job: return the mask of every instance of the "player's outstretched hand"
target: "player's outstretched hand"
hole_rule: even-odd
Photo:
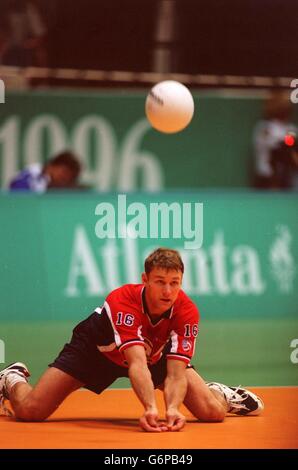
[[[186,423],[186,419],[184,415],[183,415],[176,409],[171,409],[167,411],[166,416],[166,424],[169,432],[170,431],[179,431],[184,427]]]
[[[150,432],[157,432],[168,431],[168,427],[164,424],[158,422],[158,415],[157,411],[145,411],[144,415],[139,420],[141,428],[145,431]]]

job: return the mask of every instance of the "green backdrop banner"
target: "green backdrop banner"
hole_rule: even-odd
[[[32,163],[42,162],[65,148],[72,148],[82,160],[84,166],[83,183],[104,191],[116,190],[123,191],[143,189],[156,190],[185,187],[203,188],[212,186],[217,187],[239,187],[249,185],[252,162],[252,134],[254,126],[261,115],[262,99],[239,94],[201,93],[194,93],[195,105],[195,115],[189,127],[181,133],[170,135],[162,134],[152,129],[146,119],[144,111],[146,93],[126,90],[112,93],[72,92],[7,92],[5,104],[0,107],[0,187],[5,188],[13,176],[22,168]]]
[[[186,267],[184,279],[184,290],[197,301],[205,316],[212,318],[272,316],[276,318],[297,314],[297,273],[298,241],[297,196],[289,194],[227,193],[204,192],[145,194],[137,193],[125,195],[89,193],[82,194],[20,195],[4,195],[0,196],[1,296],[0,313],[2,319],[20,318],[23,314],[25,319],[39,319],[44,315],[53,319],[71,319],[102,302],[109,291],[123,283],[139,281],[145,255],[153,248],[162,245],[178,248],[182,253]],[[127,233],[121,231],[125,225]],[[157,217],[156,208],[160,209]]]
[[[297,197],[291,194],[236,192],[190,192],[156,194],[134,193],[117,195],[109,193],[55,193],[42,196],[33,195],[3,194],[0,198],[0,288],[1,292],[0,315],[0,363],[5,350],[5,362],[27,359],[33,363],[33,373],[37,374],[50,361],[69,337],[71,328],[100,305],[110,290],[126,282],[139,282],[145,256],[154,248],[161,245],[180,249],[185,263],[184,288],[197,304],[201,313],[201,330],[195,362],[209,378],[254,384],[298,384],[298,379],[294,340],[298,338],[297,301],[298,230]]]

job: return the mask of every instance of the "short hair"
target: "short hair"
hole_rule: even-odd
[[[180,271],[184,274],[184,265],[180,255],[178,251],[172,249],[166,248],[158,248],[147,257],[144,264],[146,274],[148,274],[154,269],[152,268],[158,267],[167,270],[173,270]]]
[[[80,163],[73,153],[69,151],[64,151],[59,154],[50,160],[49,163],[50,165],[59,166],[64,166],[68,168],[76,179],[79,175],[81,170],[81,165]]]

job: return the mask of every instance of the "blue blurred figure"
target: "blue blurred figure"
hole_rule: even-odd
[[[78,178],[81,170],[81,166],[78,160],[71,152],[65,151],[50,160],[43,166],[40,164],[34,164],[29,166],[18,174],[11,182],[9,186],[11,190],[15,191],[19,190],[24,191],[30,191],[39,193],[43,193],[49,189],[74,189],[78,187],[77,184]]]

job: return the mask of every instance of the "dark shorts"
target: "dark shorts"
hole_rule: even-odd
[[[72,337],[70,343],[65,344],[63,349],[53,363],[49,364],[49,367],[55,367],[63,371],[83,383],[85,388],[99,394],[113,383],[117,379],[121,377],[128,377],[128,368],[119,366],[108,359],[97,349],[94,334],[94,328],[97,314],[92,314],[90,317],[80,323],[74,328]],[[155,364],[149,367],[155,388],[162,384],[165,380],[167,367],[166,366],[167,360],[164,354],[161,359]]]

